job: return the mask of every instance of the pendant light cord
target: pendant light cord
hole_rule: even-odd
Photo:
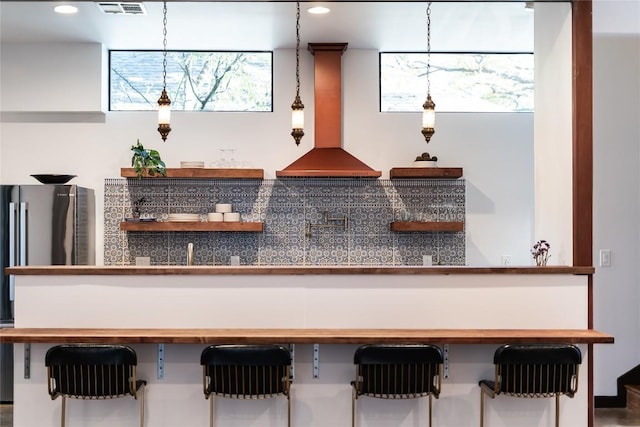
[[[167,4],[164,0],[163,13],[163,89],[166,90],[167,58]]]
[[[427,95],[430,96],[430,79],[431,67],[430,65],[431,53],[431,2],[428,2],[426,13],[427,19]]]
[[[297,10],[296,8],[296,96],[299,97],[300,89],[299,63],[300,38],[300,3],[298,0],[296,3]]]

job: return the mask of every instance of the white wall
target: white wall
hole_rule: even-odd
[[[93,114],[85,116],[55,113],[3,113],[0,134],[0,183],[36,183],[29,175],[33,173],[70,173],[79,176],[71,182],[96,189],[97,209],[97,241],[102,242],[103,224],[103,179],[117,176],[121,167],[127,167],[130,160],[130,147],[138,137],[145,146],[158,149],[169,167],[178,167],[181,160],[204,160],[207,164],[216,160],[224,147],[236,149],[235,157],[265,170],[265,178],[275,178],[274,174],[313,147],[313,57],[304,50],[302,56],[302,98],[308,119],[302,144],[297,148],[290,135],[290,107],[295,91],[295,57],[293,50],[277,50],[274,55],[274,113],[173,113],[172,130],[167,141],[162,142],[156,130],[156,114],[152,112],[106,112],[103,117]],[[514,264],[532,265],[529,253],[533,213],[532,158],[533,114],[439,114],[436,134],[427,147],[420,132],[420,114],[378,113],[378,51],[353,49],[346,52],[343,58],[344,148],[387,176],[392,167],[410,165],[418,154],[429,151],[439,156],[441,166],[461,166],[465,168],[469,196],[467,205],[468,265],[498,265],[502,254],[512,255]],[[37,57],[44,46],[29,45],[21,47]],[[2,92],[26,82],[3,80]],[[97,250],[98,263],[102,263],[103,249],[99,242]],[[68,97],[84,97],[83,93],[69,89]],[[41,79],[48,81],[48,70],[42,70]]]
[[[594,327],[615,336],[615,344],[611,346],[595,346],[594,395],[616,395],[616,378],[640,363],[640,298],[638,290],[640,279],[640,227],[638,223],[640,216],[640,78],[640,2],[620,0],[597,0],[593,6],[594,53],[594,261],[597,267],[594,282]],[[611,249],[611,267],[598,267],[599,249]]]
[[[45,111],[70,112],[101,112],[107,104],[103,98],[106,91],[106,85],[97,83],[107,82],[103,78],[105,70],[101,67],[103,54],[102,45],[94,43],[76,43],[70,46],[62,44],[45,44],[23,45],[15,44],[3,45],[1,50],[2,70],[2,96],[0,100],[0,107],[3,112]],[[42,78],[43,71],[47,73],[47,79]],[[36,50],[38,55],[32,55]]]
[[[571,7],[569,3],[556,4],[536,3],[535,8],[535,118],[534,123],[535,145],[535,240],[545,239],[551,244],[549,264],[571,265],[573,261],[572,228],[573,207],[572,168],[572,45]]]

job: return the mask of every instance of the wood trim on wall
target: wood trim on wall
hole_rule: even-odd
[[[593,125],[593,47],[592,24],[592,0],[572,0],[572,61],[573,83],[572,93],[573,103],[572,144],[573,166],[573,266],[591,266],[593,262]],[[588,427],[594,427],[594,373],[593,345],[589,345],[588,352],[589,359],[587,392],[588,396]],[[588,287],[588,327],[593,328],[593,279],[591,276]]]
[[[593,82],[592,65],[593,61],[592,44],[592,0],[574,0],[572,4],[572,37],[573,91],[573,239],[573,266],[592,266],[593,214],[592,210],[593,198]]]

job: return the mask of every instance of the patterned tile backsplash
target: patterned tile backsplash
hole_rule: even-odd
[[[194,243],[194,265],[230,265],[230,256],[239,256],[242,265],[377,265],[382,266],[423,265],[423,255],[432,255],[434,264],[465,266],[465,232],[396,232],[389,230],[392,221],[465,221],[465,181],[450,179],[267,179],[263,180],[241,179],[160,179],[105,179],[104,206],[104,265],[135,265],[137,257],[149,257],[152,265],[186,265],[187,243]],[[214,210],[215,203],[231,203],[234,212],[240,212],[242,221],[264,222],[264,232],[120,232],[119,223],[133,214],[133,202],[143,197],[145,201],[140,208],[141,212],[165,221],[169,213],[195,213],[203,215]],[[325,223],[326,217],[331,227],[316,226]]]

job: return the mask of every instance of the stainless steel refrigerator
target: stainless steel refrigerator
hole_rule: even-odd
[[[5,275],[3,270],[9,266],[38,265],[95,265],[95,196],[93,190],[73,185],[50,185],[0,185],[0,260],[2,268],[0,276],[0,327],[14,327],[14,277]],[[0,403],[13,402],[13,344],[1,344],[0,352]]]

